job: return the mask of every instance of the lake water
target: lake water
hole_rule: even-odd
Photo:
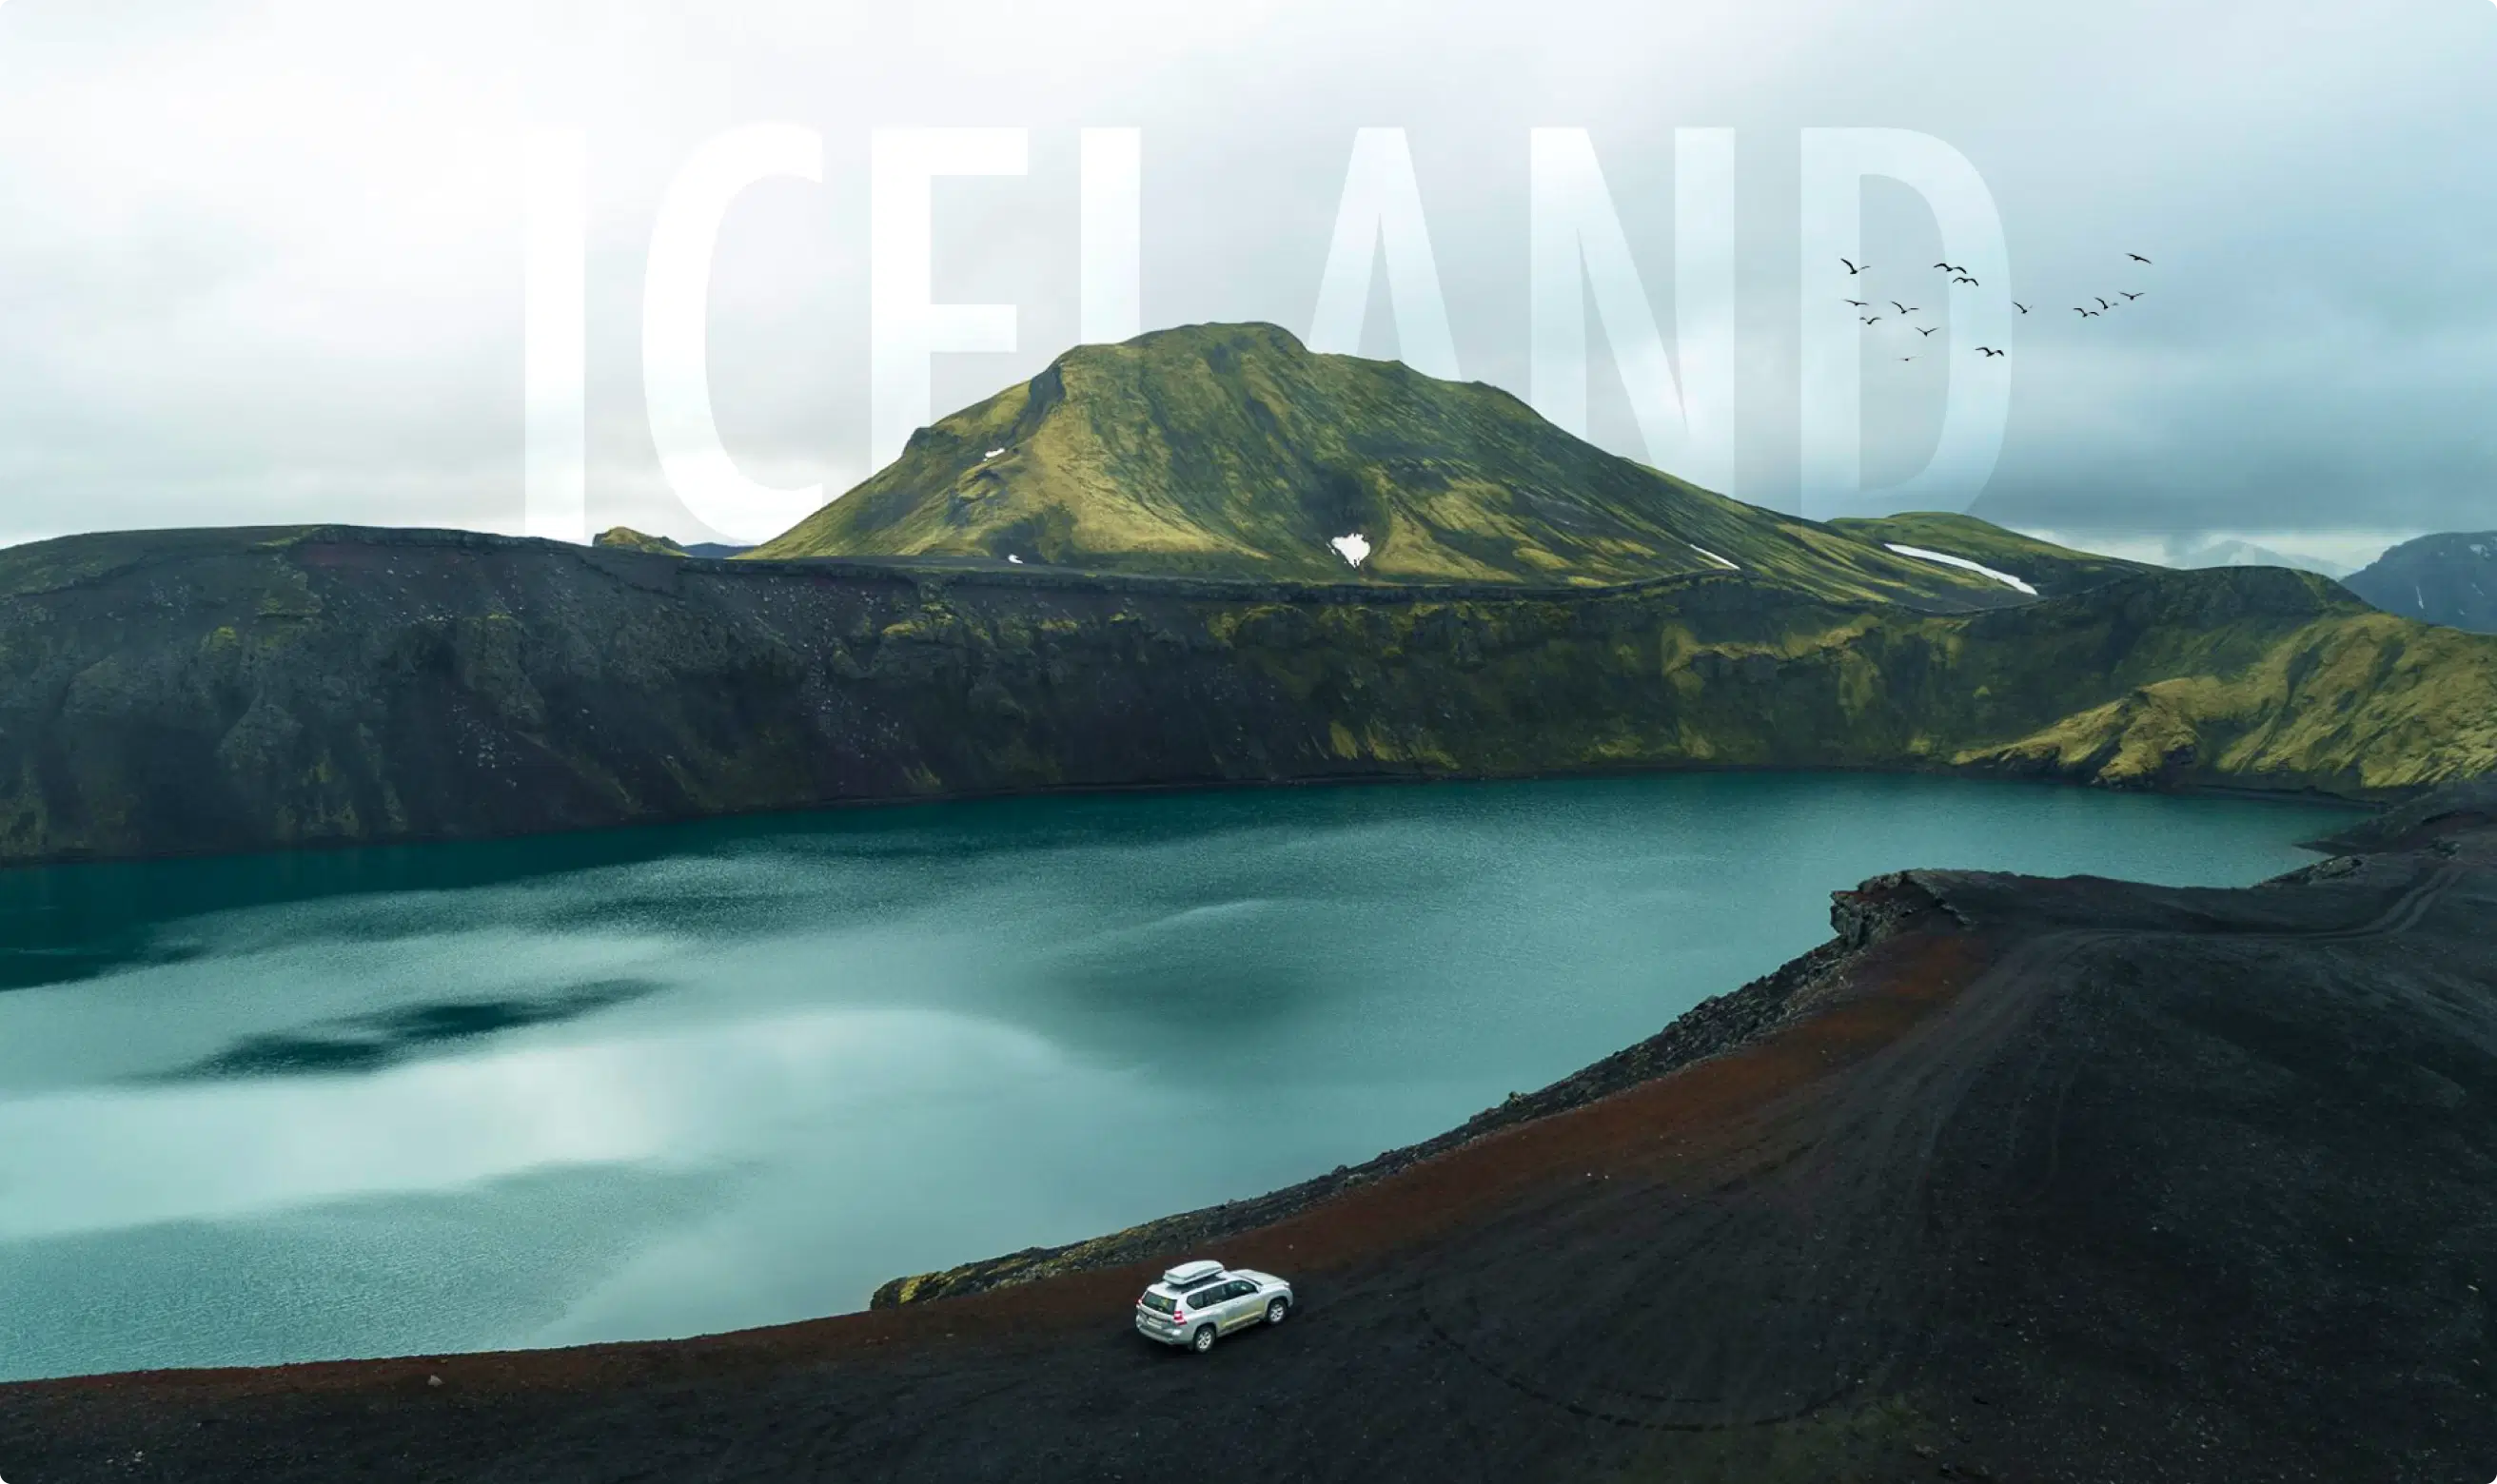
[[[1097,797],[916,806],[478,844],[0,872],[0,1378],[688,1335],[859,1309],[879,1280],[1262,1191],[1433,1134],[1638,1039],[1827,937],[1827,893],[1885,869],[1930,865],[2243,884],[2312,860],[2292,844],[2349,817],[2323,808],[1894,776],[1681,775],[1630,779]]]

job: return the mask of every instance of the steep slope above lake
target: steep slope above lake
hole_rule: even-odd
[[[74,537],[0,553],[0,860],[126,856],[509,834],[871,800],[1087,787],[1537,774],[1682,765],[1954,769],[2132,785],[2312,789],[2368,798],[2497,770],[2497,642],[2368,611],[2326,580],[2271,569],[2156,574],[2017,608],[1950,616],[1813,600],[1731,574],[1696,575],[1599,590],[1268,584],[1002,570],[971,575],[863,563],[711,561],[471,534],[323,527]]]

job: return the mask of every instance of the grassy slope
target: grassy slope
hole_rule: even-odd
[[[2077,551],[2033,538],[1960,513],[1913,512],[1877,518],[1842,518],[1828,522],[1837,531],[1879,546],[1894,543],[1969,559],[2028,582],[2043,595],[2057,596],[2129,576],[2159,570],[2151,565]]]
[[[2281,571],[2267,579],[2288,601],[2275,608],[2233,614],[2202,610],[2211,585],[2183,576],[2135,579],[2101,591],[2110,602],[2093,603],[2089,594],[2029,611],[2030,623],[2006,626],[2018,637],[1993,663],[2043,701],[2060,675],[2073,680],[2118,643],[2125,647],[2106,677],[2126,690],[2008,742],[1961,748],[1953,762],[1997,764],[2124,785],[2181,775],[2200,782],[2262,784],[2266,778],[2338,779],[2341,791],[2367,796],[2497,772],[2497,643],[2372,612],[2319,575]],[[2293,586],[2313,596],[2312,611],[2298,612]],[[2132,628],[2145,612],[2160,616],[2150,627]]]
[[[2378,615],[2322,577],[2270,569],[2143,575],[2069,597],[1977,615],[1921,616],[1805,602],[1721,616],[1694,592],[1672,603],[1624,596],[1646,610],[1627,625],[1596,619],[1601,600],[1569,620],[1548,614],[1540,622],[1609,633],[1610,654],[1573,653],[1562,671],[1515,639],[1533,605],[1475,605],[1477,619],[1506,633],[1501,655],[1462,679],[1477,715],[1537,709],[1539,759],[1498,751],[1499,725],[1479,741],[1444,731],[1339,735],[1343,756],[1453,765],[1451,771],[1507,773],[1611,764],[1931,768],[2059,778],[2116,786],[2220,786],[2379,797],[2497,771],[2497,642]],[[1440,609],[1417,603],[1407,616],[1349,607],[1324,611],[1318,622],[1345,629],[1334,649],[1402,654]],[[1568,674],[1580,667],[1622,678],[1657,674],[1671,699],[1637,697]],[[1259,647],[1260,663],[1282,666],[1297,694],[1319,703],[1330,689],[1312,661],[1282,662]],[[1431,699],[1417,686],[1399,701],[1421,708]],[[1225,626],[1254,625],[1254,611]]]
[[[1090,569],[1234,575],[1324,582],[1517,582],[1593,584],[1721,568],[1693,546],[1737,562],[1747,573],[1829,598],[1883,599],[1952,610],[2002,604],[2007,590],[1985,579],[1897,556],[1818,524],[1732,501],[1600,450],[1555,427],[1510,395],[1483,384],[1438,381],[1394,363],[1312,353],[1272,325],[1214,325],[1156,332],[1120,345],[1076,348],[1037,377],[922,429],[896,462],[748,556],[897,555],[1018,556]],[[1356,573],[1327,544],[1352,531],[1367,535],[1373,553]]]

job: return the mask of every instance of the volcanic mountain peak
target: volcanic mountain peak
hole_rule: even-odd
[[[1236,575],[1327,583],[1505,582],[1590,586],[1688,572],[1768,582],[1831,598],[1891,600],[1948,610],[1998,606],[2020,597],[1980,575],[1917,561],[1820,524],[1741,503],[1604,451],[1551,425],[1511,394],[1486,384],[1438,380],[1394,362],[1314,353],[1271,324],[1188,326],[1068,351],[1036,377],[919,430],[894,463],[750,555],[768,558],[848,555],[997,558],[1107,570]]]

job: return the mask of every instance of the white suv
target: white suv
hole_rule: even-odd
[[[1257,1322],[1280,1324],[1294,1303],[1291,1285],[1271,1275],[1251,1270],[1231,1270],[1215,1261],[1199,1260],[1174,1267],[1144,1292],[1137,1305],[1135,1322],[1138,1332],[1164,1344],[1186,1345],[1200,1354],[1210,1349],[1219,1336]]]

